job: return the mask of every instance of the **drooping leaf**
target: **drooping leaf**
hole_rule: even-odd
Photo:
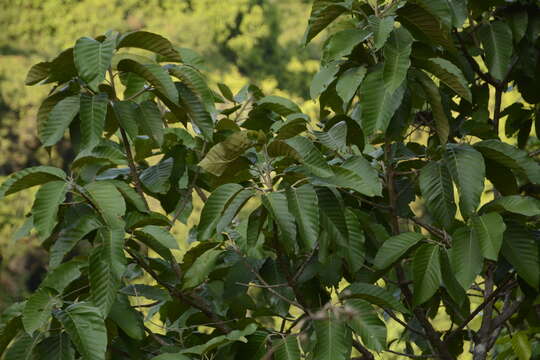
[[[200,255],[189,268],[184,275],[182,285],[182,289],[188,289],[196,287],[202,283],[214,269],[215,264],[218,258],[222,254],[222,250],[216,249],[215,248],[207,251]]]
[[[198,232],[197,236],[199,241],[205,241],[214,235],[218,223],[223,212],[229,203],[243,188],[241,185],[231,183],[229,184],[225,184],[215,189],[209,197],[202,210],[198,227]]]
[[[66,180],[66,175],[63,170],[55,167],[47,166],[37,166],[35,167],[30,167],[13,174],[0,186],[0,200],[6,196],[31,187],[47,183],[53,181],[62,180]]]
[[[359,283],[354,283],[341,292],[340,297],[345,298],[358,298],[366,301],[372,304],[377,305],[383,308],[390,308],[403,313],[408,313],[408,311],[388,290],[371,284],[357,282]]]
[[[450,28],[452,24],[452,11],[449,3],[452,1],[446,0],[418,0],[414,2],[420,6],[439,19],[439,20],[445,27]]]
[[[113,321],[131,338],[139,341],[143,339],[145,334],[143,320],[141,315],[138,311],[131,307],[128,297],[124,295],[118,295],[110,310],[109,317]]]
[[[368,73],[361,86],[359,92],[362,103],[362,129],[365,134],[369,136],[378,133],[384,133],[389,125],[390,120],[401,103],[404,92],[403,86],[394,91],[390,91],[390,89],[386,87],[384,79],[384,70],[383,66],[377,66],[372,72]]]
[[[116,180],[111,181],[118,190],[122,195],[126,201],[136,208],[139,212],[146,213],[149,211],[143,199],[139,193],[125,182]]]
[[[139,132],[138,120],[139,114],[139,107],[134,103],[130,101],[114,101],[112,108],[119,124],[119,126],[125,130],[132,141],[135,139]],[[144,117],[142,120],[145,121]]]
[[[276,139],[287,139],[298,135],[306,130],[306,125],[309,121],[309,117],[304,114],[292,114],[287,117],[286,122],[280,123],[275,123],[276,127],[272,126],[272,127],[276,134]]]
[[[461,70],[455,65],[446,59],[440,58],[431,58],[427,59],[415,59],[414,64],[427,71],[436,77],[442,82],[467,101],[472,102],[472,96],[466,80]]]
[[[213,338],[204,344],[195,346],[185,349],[180,352],[183,354],[189,354],[202,355],[213,349],[217,348],[217,347],[239,341],[243,342],[247,341],[246,337],[254,333],[257,329],[257,325],[253,323],[249,323],[244,329],[240,330],[234,330],[229,333],[225,335],[217,336]],[[180,358],[173,358],[181,360],[184,358],[179,357]]]
[[[139,120],[140,120],[139,125],[141,130],[143,134],[147,135],[155,141],[159,145],[157,146],[162,146],[164,133],[163,126],[163,122],[160,111],[155,102],[151,101],[143,101],[138,108],[140,113]]]
[[[178,249],[178,244],[176,240],[169,231],[162,227],[153,225],[148,225],[140,229],[136,230],[134,233],[135,237],[140,240],[148,246],[153,250],[164,258],[168,260],[173,260],[174,258],[171,253],[169,249]]]
[[[388,238],[379,249],[373,262],[376,269],[385,269],[396,261],[408,251],[412,247],[418,243],[423,238],[423,234],[412,232],[405,232],[398,235]]]
[[[446,291],[450,296],[458,305],[462,305],[467,298],[467,295],[465,290],[457,280],[452,267],[449,254],[449,251],[445,249],[440,249],[440,258],[442,278],[442,284]]]
[[[411,63],[410,60],[413,38],[406,29],[401,27],[393,30],[391,35],[385,45],[383,50],[384,58],[383,78],[386,86],[389,92],[393,92],[400,87],[405,79]]]
[[[167,68],[171,75],[175,76],[183,82],[189,87],[191,91],[195,93],[199,96],[207,111],[211,114],[215,113],[214,98],[213,94],[211,90],[208,86],[205,79],[202,74],[191,66],[183,65],[177,65],[175,66],[171,66]]]
[[[539,244],[532,231],[521,224],[511,222],[507,224],[507,228],[504,234],[504,238],[501,253],[504,257],[515,269],[518,275],[523,279],[531,286],[537,290],[540,286],[540,249]]]
[[[68,127],[79,111],[80,105],[80,97],[77,95],[73,95],[65,98],[56,103],[43,123],[38,126],[38,135],[43,146],[48,147],[57,143],[63,136],[65,131]]]
[[[479,35],[486,54],[486,60],[489,73],[497,80],[502,81],[509,70],[513,48],[512,36],[512,32],[507,23],[500,21],[494,21],[480,28]]]
[[[317,341],[313,350],[314,360],[345,360],[350,358],[352,338],[351,332],[347,327],[344,322],[335,318],[331,311],[325,311],[324,314],[325,318],[320,320],[315,320],[313,323],[317,337]]]
[[[438,245],[428,244],[423,244],[416,252],[413,259],[413,277],[414,291],[413,300],[414,304],[419,305],[427,301],[435,294],[442,282],[442,278],[440,262],[439,247]]]
[[[463,217],[467,218],[475,212],[479,204],[481,195],[484,189],[485,171],[485,165],[482,155],[471,146],[463,144],[447,144],[444,159],[452,178],[458,189],[458,193],[460,197],[460,209]]]
[[[394,27],[395,18],[392,16],[383,17],[382,19],[377,16],[373,15],[368,18],[369,27],[373,33],[373,44],[374,50],[379,50],[384,46]]]
[[[487,259],[497,261],[500,248],[501,248],[503,240],[503,234],[506,228],[505,224],[502,217],[497,213],[493,212],[478,216],[474,216],[470,218],[472,235],[480,244],[483,256]]]
[[[54,181],[43,184],[36,194],[35,201],[32,210],[33,222],[39,237],[43,240],[50,236],[57,222],[56,220],[58,212],[59,205],[64,201],[68,186],[67,182],[63,181]]]
[[[244,206],[255,194],[254,189],[244,188],[229,203],[227,207],[222,214],[220,219],[217,224],[216,229],[217,233],[220,233],[226,229]]]
[[[310,98],[314,99],[318,98],[328,87],[336,78],[336,74],[338,73],[339,69],[339,62],[335,61],[321,67],[319,71],[315,75],[311,83],[310,90]]]
[[[344,257],[346,259],[348,267],[354,273],[360,270],[364,264],[365,258],[365,243],[366,241],[362,225],[357,215],[350,209],[346,209],[345,214],[348,233],[347,246],[340,249],[345,252]]]
[[[143,284],[131,284],[121,289],[119,293],[135,297],[143,297],[147,299],[159,301],[170,301],[171,297],[167,291],[160,287]]]
[[[81,94],[80,103],[81,138],[81,149],[93,148],[95,146],[100,142],[105,125],[108,99],[106,93],[100,93],[96,95]]]
[[[94,90],[96,90],[98,85],[105,79],[105,73],[110,66],[115,44],[115,39],[112,37],[108,37],[102,42],[96,40],[88,37],[83,37],[78,39],[73,50],[74,62],[80,77],[84,81]]]
[[[449,228],[453,223],[456,212],[456,206],[454,202],[454,190],[450,174],[446,165],[442,162],[431,162],[421,169],[419,179],[420,189],[430,215],[445,228]]]
[[[289,335],[280,340],[274,345],[276,349],[274,353],[274,358],[277,360],[301,360],[301,355],[300,350],[298,342],[298,337],[295,335]]]
[[[288,207],[295,219],[298,226],[298,234],[302,242],[304,249],[312,250],[316,245],[319,234],[319,211],[317,195],[311,184],[306,184],[296,188],[289,188],[286,193],[288,203]]]
[[[303,43],[306,45],[318,34],[343,13],[348,10],[347,9],[340,0],[315,0],[313,3],[311,12]]]
[[[31,67],[27,74],[25,81],[25,85],[34,85],[44,80],[49,76],[50,68],[50,62],[39,62]]]
[[[104,321],[98,309],[85,302],[79,302],[71,305],[64,310],[61,310],[55,313],[55,317],[62,323],[71,340],[75,345],[83,360],[101,360],[105,359],[105,354],[107,346],[107,333]]]
[[[319,210],[321,225],[321,229],[324,229],[332,238],[333,242],[343,247],[348,246],[349,231],[348,233],[347,220],[342,204],[341,206],[340,200],[331,189],[325,187],[316,188],[317,197],[319,202]],[[324,254],[324,244],[320,244],[321,249],[319,255]]]
[[[48,322],[51,317],[51,313],[54,307],[61,304],[61,300],[55,295],[53,290],[46,288],[41,288],[29,297],[23,312],[22,321],[25,330],[30,336],[37,330],[43,327]]]
[[[351,320],[347,325],[359,336],[366,347],[372,350],[379,352],[387,348],[386,340],[387,338],[387,331],[385,323],[381,320],[374,309],[368,302],[358,299],[350,299],[345,302],[345,306],[351,308],[354,313]]]
[[[295,218],[289,211],[287,199],[284,193],[272,192],[266,195],[263,199],[264,204],[273,218],[279,230],[278,240],[287,252],[292,254],[294,252],[296,245],[296,237],[297,233],[296,229]]]
[[[187,111],[189,117],[192,122],[200,131],[207,141],[212,141],[213,135],[213,129],[214,127],[212,118],[206,109],[200,98],[183,83],[175,83],[180,97],[180,101],[182,105]]]
[[[338,95],[342,100],[345,108],[346,108],[351,100],[352,100],[364,78],[367,71],[366,67],[362,66],[351,68],[340,75],[338,80],[336,84],[336,91]]]
[[[223,141],[213,146],[199,164],[200,167],[209,172],[217,176],[221,176],[226,169],[240,156],[248,149],[256,143],[256,135],[248,131],[238,131],[240,132],[235,132],[229,136]]]
[[[528,196],[512,195],[498,198],[486,204],[481,208],[480,212],[485,213],[489,211],[494,211],[501,212],[506,211],[526,216],[535,216],[540,215],[540,200]]]
[[[138,31],[130,32],[123,35],[119,40],[117,47],[119,49],[125,47],[129,47],[138,48],[154,52],[164,57],[163,61],[182,62],[182,58],[178,51],[173,46],[169,40],[155,33],[140,30]]]
[[[418,72],[416,77],[419,81],[425,93],[431,108],[435,124],[435,128],[441,144],[445,144],[447,142],[450,130],[449,122],[442,103],[441,95],[437,86],[424,72]]]
[[[466,227],[460,227],[452,236],[452,247],[450,250],[450,258],[452,269],[457,280],[463,289],[467,290],[482,269],[483,261],[480,245],[470,229]]]
[[[294,113],[302,113],[301,109],[295,103],[288,99],[280,96],[271,95],[262,98],[256,102],[257,106],[264,109],[268,109],[273,111],[282,116],[287,116]]]

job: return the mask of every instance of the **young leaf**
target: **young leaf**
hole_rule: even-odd
[[[80,78],[90,86],[93,90],[97,90],[97,86],[105,79],[105,73],[110,66],[115,44],[115,39],[107,37],[103,42],[98,41],[88,37],[84,37],[77,40],[73,50],[74,62]]]
[[[389,92],[393,92],[401,86],[407,75],[407,72],[410,66],[410,56],[412,47],[413,39],[409,32],[404,27],[394,29],[383,50],[385,62],[384,63],[383,76],[385,84]]]
[[[295,218],[297,225],[298,223],[299,236],[302,242],[304,249],[309,250],[313,249],[316,245],[319,234],[319,211],[317,195],[312,185],[306,184],[296,188],[289,188],[286,193],[289,210]]]
[[[438,245],[428,244],[423,244],[416,252],[413,259],[413,273],[414,293],[413,300],[414,304],[419,305],[427,301],[435,294],[442,282],[442,278],[440,262],[439,247]]]
[[[469,145],[461,144],[447,144],[444,156],[445,162],[452,177],[459,191],[460,201],[460,209],[464,218],[471,216],[476,210],[480,201],[480,198],[484,188],[485,172],[485,167],[482,155]]]
[[[383,351],[387,346],[386,342],[387,338],[387,331],[385,323],[380,319],[377,313],[368,302],[358,299],[350,299],[345,302],[345,306],[351,309],[354,313],[351,320],[348,325],[362,340],[365,346],[370,349],[379,352]]]
[[[229,183],[231,184],[225,184],[215,189],[209,197],[202,210],[198,227],[198,233],[197,235],[198,241],[205,241],[212,237],[216,230],[216,227],[220,219],[223,212],[233,198],[243,189],[241,185]]]
[[[75,345],[81,355],[83,360],[101,360],[105,359],[105,354],[107,346],[107,333],[104,321],[98,309],[85,302],[80,302],[71,305],[64,310],[61,310],[55,313],[55,317],[62,323],[71,340]]]
[[[216,249],[211,249],[199,256],[189,268],[184,275],[182,285],[182,289],[188,289],[196,287],[201,284],[214,269],[216,261],[222,252],[222,250]]]
[[[66,180],[66,175],[62,169],[49,166],[37,166],[24,169],[11,175],[0,187],[0,200],[6,196],[31,187],[47,183],[53,181],[62,180]]]
[[[398,260],[402,256],[412,247],[418,243],[419,241],[423,239],[423,235],[419,233],[409,232],[405,232],[387,239],[379,249],[373,262],[375,268],[383,270]]]
[[[345,360],[350,358],[352,338],[351,333],[345,324],[345,323],[335,318],[333,314],[329,311],[325,311],[324,316],[327,318],[320,320],[314,320],[313,324],[317,337],[317,341],[313,353],[313,360]]]
[[[487,259],[497,261],[500,248],[501,248],[503,240],[503,234],[506,228],[506,226],[501,216],[498,213],[492,212],[479,216],[474,216],[470,218],[472,235],[477,241],[479,241],[483,256]]]
[[[57,143],[63,136],[65,131],[68,127],[79,111],[80,105],[80,97],[77,95],[64,98],[55,104],[52,110],[48,115],[46,120],[38,128],[38,135],[43,146],[48,147]]]
[[[97,145],[100,141],[105,125],[108,100],[106,93],[100,93],[96,95],[81,94],[80,103],[81,138],[81,149],[90,149]]]
[[[500,21],[495,21],[480,27],[479,35],[486,54],[486,60],[489,73],[497,80],[502,81],[506,76],[509,70],[513,48],[512,32],[507,23]]]
[[[298,343],[298,337],[295,335],[290,335],[285,337],[277,342],[274,346],[276,346],[276,350],[273,357],[277,360],[301,360],[301,356],[300,349]]]
[[[454,220],[456,212],[456,206],[454,202],[454,190],[450,174],[444,162],[432,162],[421,168],[419,179],[420,188],[430,215],[445,228],[450,228]]]
[[[64,200],[67,192],[68,184],[64,181],[54,181],[43,184],[36,194],[35,201],[32,209],[33,221],[34,225],[41,240],[48,238],[51,234],[57,222],[58,209],[60,205]]]
[[[164,57],[163,61],[182,62],[182,58],[178,52],[174,48],[170,41],[163,37],[157,34],[145,31],[135,31],[124,34],[119,40],[117,47],[119,49],[125,47],[129,47],[138,48],[154,52]]]
[[[477,241],[473,236],[473,232],[468,227],[461,227],[452,236],[452,247],[450,250],[450,258],[452,269],[457,280],[463,289],[467,290],[470,286],[476,277],[482,270],[483,260],[480,247]]]

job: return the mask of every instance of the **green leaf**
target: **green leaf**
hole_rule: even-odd
[[[54,181],[43,184],[36,194],[35,201],[32,209],[33,221],[34,225],[41,240],[48,238],[51,234],[57,222],[56,222],[59,206],[64,200],[67,192],[68,184],[64,181]]]
[[[43,146],[48,147],[55,144],[62,139],[65,131],[68,127],[79,111],[80,105],[80,99],[79,95],[73,95],[65,98],[56,103],[48,115],[46,120],[38,128],[38,136]]]
[[[507,167],[517,174],[526,176],[533,184],[540,184],[540,164],[530,157],[526,151],[516,148],[516,147],[496,139],[489,139],[474,144],[474,148],[482,153],[484,157]]]
[[[364,263],[365,257],[365,237],[361,223],[357,215],[350,209],[345,209],[345,215],[348,233],[347,247],[339,249],[345,253],[344,256],[347,262],[349,268],[354,274],[361,269]]]
[[[74,52],[73,48],[68,48],[60,53],[59,55],[50,62],[50,74],[45,82],[50,83],[57,82],[58,84],[62,84],[67,82],[71,80],[77,76],[77,72],[76,67],[74,63]]]
[[[472,103],[472,96],[467,81],[459,68],[448,60],[441,58],[432,58],[428,59],[416,59],[414,62],[415,65],[420,67],[433,75],[455,92],[469,102]]]
[[[313,355],[313,360],[345,360],[350,358],[352,339],[351,333],[345,324],[345,323],[335,318],[331,311],[329,310],[323,312],[326,319],[318,320],[314,320],[313,324],[317,338]]]
[[[315,99],[328,88],[329,85],[336,79],[336,75],[339,70],[339,62],[335,61],[321,67],[319,71],[315,75],[311,83],[310,90],[310,98]]]
[[[428,244],[423,244],[416,252],[414,256],[412,265],[413,269],[413,276],[414,292],[413,301],[415,305],[419,305],[427,301],[435,294],[442,282],[442,278],[440,262],[439,247],[438,245]]]
[[[304,114],[292,114],[287,117],[286,122],[278,122],[274,123],[276,127],[272,126],[272,127],[276,134],[276,139],[287,139],[295,136],[305,131],[306,131],[306,125],[309,121],[309,117]]]
[[[454,220],[456,212],[456,206],[454,202],[454,190],[450,174],[444,162],[430,162],[421,169],[419,179],[420,189],[430,215],[445,228],[449,229]]]
[[[157,64],[142,64],[130,59],[122,59],[118,65],[118,70],[120,71],[133,73],[143,78],[157,90],[165,96],[174,104],[178,104],[178,92],[175,85],[169,75],[167,71]]]
[[[182,62],[182,58],[178,52],[174,48],[170,41],[159,35],[151,32],[143,31],[135,31],[124,34],[119,40],[117,47],[119,49],[125,47],[132,47],[147,50],[158,54],[164,57],[163,61]]]
[[[40,286],[42,288],[46,287],[51,289],[55,289],[59,294],[63,292],[66,287],[81,276],[81,268],[86,265],[86,262],[78,259],[74,259],[62,264],[56,268],[49,271]]]
[[[75,352],[72,346],[68,336],[65,332],[61,332],[46,338],[37,345],[35,353],[39,355],[39,360],[75,360]]]
[[[495,21],[483,26],[480,29],[479,34],[486,56],[486,61],[489,72],[495,79],[502,81],[506,76],[510,68],[510,64],[513,50],[512,31],[506,22],[500,21]]]
[[[196,259],[186,272],[183,278],[182,289],[188,289],[197,287],[205,281],[209,274],[213,271],[218,258],[222,254],[222,250],[214,248],[206,251]]]
[[[401,86],[407,75],[407,72],[410,66],[410,56],[412,47],[413,39],[409,32],[404,27],[394,29],[389,39],[384,47],[383,51],[385,62],[384,60],[383,76],[384,82],[389,92],[393,92]]]
[[[3,354],[5,349],[10,343],[13,338],[19,333],[22,328],[21,315],[23,311],[25,306],[25,302],[16,302],[6,307],[0,315],[0,354]]]
[[[414,2],[438,18],[445,27],[450,28],[452,25],[452,12],[450,6],[451,0],[417,0]]]
[[[390,34],[394,28],[394,24],[395,20],[393,16],[389,16],[382,18],[382,19],[373,15],[368,18],[369,27],[373,33],[373,49],[378,50],[382,48],[385,44]]]
[[[84,190],[87,192],[90,199],[100,215],[102,217],[106,224],[114,226],[122,223],[121,217],[125,214],[126,208],[125,202],[121,194],[113,184],[107,181],[97,181],[89,184],[85,185]]]
[[[89,271],[90,293],[93,304],[99,309],[104,318],[106,318],[116,298],[116,295],[121,284],[121,279],[126,267],[126,260],[123,249],[124,241],[124,229],[104,227],[98,231],[97,240],[100,245],[94,248],[90,256],[89,263]]]
[[[33,338],[29,335],[25,333],[20,333],[14,340],[10,347],[8,348],[3,357],[3,360],[32,360],[34,357],[34,348],[38,340],[37,336]]]
[[[118,190],[122,195],[126,201],[136,208],[139,212],[146,213],[149,211],[143,199],[140,194],[127,183],[123,181],[115,180],[111,181]]]
[[[250,199],[255,195],[255,191],[252,189],[245,188],[239,192],[228,205],[222,214],[220,219],[217,224],[216,229],[217,233],[223,232],[231,223],[249,199]]]
[[[511,342],[512,348],[515,354],[519,360],[528,360],[532,358],[532,347],[526,332],[522,331],[513,334]]]
[[[104,360],[107,346],[107,333],[104,321],[98,309],[85,302],[79,302],[71,305],[64,310],[57,311],[55,315],[63,325],[71,340],[75,345],[83,360]]]
[[[187,349],[182,350],[181,353],[186,353],[198,355],[202,355],[215,348],[228,344],[239,341],[243,342],[247,342],[246,336],[253,334],[257,329],[257,325],[253,323],[249,323],[243,330],[234,330],[229,333],[228,334],[214,337],[205,344],[194,346]],[[182,360],[182,358],[174,358],[174,360],[178,359]]]
[[[311,250],[316,246],[319,234],[319,211],[317,195],[312,185],[306,184],[296,188],[289,188],[286,193],[288,205],[290,211],[294,217],[298,226],[298,233],[304,249]]]
[[[135,237],[140,240],[165,259],[170,260],[174,259],[169,249],[178,249],[178,244],[176,240],[169,231],[162,227],[157,226],[153,225],[148,225],[134,232]]]
[[[114,165],[127,165],[127,158],[124,152],[112,144],[107,142],[97,146],[92,149],[88,148],[79,152],[71,164],[71,168],[74,169],[82,168],[86,165],[95,165],[99,166]]]
[[[484,187],[485,175],[485,165],[482,155],[471,146],[463,144],[447,144],[444,159],[452,178],[458,189],[458,193],[460,197],[460,209],[464,218],[467,218],[475,212],[479,204]]]
[[[255,103],[259,108],[271,110],[282,116],[287,116],[294,113],[302,113],[301,109],[295,103],[288,99],[283,97],[271,95],[262,98]]]
[[[299,346],[298,341],[298,337],[295,335],[289,335],[280,340],[274,345],[276,349],[274,353],[274,360],[301,360],[301,355]]]
[[[442,103],[441,95],[437,86],[424,72],[418,72],[416,77],[419,81],[425,93],[431,108],[435,124],[435,128],[441,144],[445,144],[447,142],[450,130],[449,122]]]
[[[497,261],[499,252],[503,241],[503,234],[506,228],[506,226],[501,216],[497,213],[490,213],[479,216],[474,216],[470,218],[472,235],[477,241],[479,241],[483,256],[487,259]]]
[[[347,69],[344,73],[340,75],[338,80],[336,84],[336,91],[338,95],[342,100],[345,108],[350,102],[357,91],[364,78],[367,71],[366,67],[362,66],[352,68]]]
[[[263,203],[276,222],[279,233],[278,240],[289,254],[293,253],[296,247],[296,237],[297,233],[295,221],[295,217],[289,212],[288,202],[284,193],[272,192],[267,194],[263,198]]]
[[[400,105],[404,94],[404,88],[403,86],[394,91],[390,91],[385,85],[384,76],[384,69],[382,65],[376,67],[372,72],[368,73],[360,88],[359,93],[362,104],[362,110],[361,114],[362,124],[362,129],[365,134],[369,136],[378,133],[385,133],[392,117],[397,109]]]
[[[379,249],[373,262],[375,269],[385,269],[391,265],[404,255],[407,251],[421,240],[423,239],[423,234],[412,232],[405,232],[387,239]]]
[[[84,215],[79,217],[76,222],[61,230],[55,242],[50,248],[49,269],[51,270],[58,267],[66,254],[72,250],[79,240],[80,240],[88,234],[100,227],[103,226],[97,218],[96,216]]]
[[[118,295],[110,310],[109,317],[113,321],[131,338],[137,340],[143,340],[145,333],[145,331],[142,317],[140,313],[132,307],[127,296]]]
[[[339,296],[343,298],[358,298],[379,306],[383,308],[390,308],[403,313],[410,313],[389,291],[372,284],[358,282],[352,284],[343,291]]]
[[[34,85],[44,80],[49,76],[50,70],[50,62],[41,62],[32,66],[28,72],[25,81],[25,85],[29,86]]]
[[[371,32],[365,29],[345,29],[334,34],[326,41],[323,52],[322,61],[324,63],[328,63],[342,58],[349,55],[357,45],[361,43],[371,36]]]
[[[452,269],[457,280],[463,289],[467,290],[475,279],[477,275],[482,271],[483,259],[480,247],[477,239],[473,236],[473,232],[468,227],[463,227],[456,230],[452,236],[452,247],[450,250],[450,258]]]
[[[348,324],[349,327],[359,336],[366,347],[375,351],[380,352],[387,348],[386,339],[387,341],[387,331],[385,323],[380,319],[377,313],[368,302],[358,299],[352,299],[345,301],[346,308],[350,308],[353,312],[352,318]]]
[[[141,172],[140,177],[141,182],[144,187],[149,191],[153,193],[161,194],[165,194],[169,191],[170,187],[170,180],[173,170],[174,166],[173,162],[173,158],[168,158],[161,161],[155,165],[149,167]]]
[[[346,148],[347,132],[347,125],[345,121],[340,121],[327,130],[322,132],[314,131],[314,133],[322,144],[328,148],[335,151],[342,151]]]
[[[130,101],[114,101],[112,108],[117,119],[120,127],[125,130],[132,141],[136,138],[139,132],[138,120],[139,118],[139,109],[138,105]],[[140,120],[145,121],[144,117]]]
[[[163,143],[164,130],[163,129],[163,122],[160,111],[155,102],[151,101],[145,101],[137,108],[140,112],[139,122],[140,128],[142,133],[149,136],[151,138],[161,147]]]
[[[205,108],[199,97],[184,84],[180,83],[176,83],[176,87],[179,93],[181,105],[187,110],[190,120],[200,131],[207,141],[212,141],[214,125],[212,118]]]
[[[73,50],[74,62],[80,78],[90,86],[94,90],[96,90],[98,85],[105,79],[105,73],[110,66],[115,44],[115,38],[107,37],[102,43],[89,37],[82,37],[77,40]]]
[[[190,360],[192,359],[184,355],[177,353],[165,353],[160,355],[151,358],[151,360]]]
[[[223,213],[228,205],[232,200],[243,188],[241,185],[237,184],[229,183],[220,186],[213,191],[206,202],[201,212],[200,221],[198,227],[198,233],[197,235],[198,241],[205,241],[212,237],[216,231],[216,227]]]
[[[6,196],[31,187],[47,183],[53,181],[62,180],[66,181],[66,175],[63,170],[55,167],[47,166],[37,166],[35,167],[30,167],[13,174],[0,186],[0,200]]]
[[[313,3],[311,12],[303,43],[306,45],[318,34],[343,13],[348,9],[343,5],[341,0],[315,0]]]
[[[255,145],[256,141],[255,134],[249,131],[238,131],[240,132],[235,132],[229,136],[223,141],[213,146],[199,164],[200,167],[216,176],[221,176],[225,170],[249,148]]]
[[[167,67],[169,73],[179,79],[189,87],[191,91],[197,94],[200,98],[206,110],[211,114],[215,113],[214,98],[213,94],[210,88],[209,88],[203,75],[193,67],[185,65],[175,65]]]
[[[349,234],[347,224],[347,220],[344,209],[340,201],[341,199],[337,197],[335,192],[330,189],[325,187],[316,188],[317,195],[319,203],[319,210],[321,222],[321,229],[324,229],[332,238],[333,242],[343,247],[348,245]],[[324,247],[321,241],[320,247],[321,247],[320,253],[324,253]]]
[[[481,208],[480,212],[485,213],[491,211],[496,211],[501,212],[506,211],[517,214],[530,217],[540,215],[540,200],[528,196],[512,195],[498,198],[486,204]]]
[[[120,293],[130,296],[137,297],[143,297],[147,299],[166,302],[167,301],[171,301],[171,297],[167,291],[161,288],[156,286],[152,286],[144,284],[131,284],[121,289]]]
[[[515,269],[518,275],[534,288],[538,289],[540,285],[540,248],[533,232],[524,226],[516,223],[507,223],[507,229],[504,234],[503,246],[501,252],[504,257]]]
[[[100,93],[96,95],[81,94],[80,103],[81,138],[81,149],[92,148],[100,142],[105,126],[105,122],[107,110],[108,99],[106,93]]]
[[[453,300],[457,304],[461,306],[467,298],[466,291],[462,287],[455,277],[454,272],[452,268],[450,260],[449,253],[446,249],[440,249],[440,257],[442,277],[442,284],[447,292]]]
[[[46,288],[41,288],[29,297],[23,312],[22,321],[25,330],[30,336],[37,330],[43,327],[48,322],[51,317],[51,313],[54,307],[61,305],[61,301],[55,294],[53,290]]]

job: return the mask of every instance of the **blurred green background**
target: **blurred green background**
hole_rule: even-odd
[[[256,84],[266,92],[290,97],[307,109],[314,109],[315,103],[307,100],[311,78],[318,69],[320,40],[307,47],[300,46],[311,5],[309,0],[120,0],[1,0],[0,5],[0,108],[0,180],[7,175],[23,168],[40,164],[52,164],[65,167],[73,155],[66,140],[49,154],[40,145],[36,135],[36,114],[38,106],[48,92],[48,86],[26,87],[23,81],[31,64],[51,59],[62,50],[72,46],[80,36],[99,36],[111,28],[122,32],[143,29],[161,34],[171,40],[174,45],[195,50],[205,62],[203,68],[212,86],[221,81],[236,91],[249,82]],[[45,253],[39,250],[37,240],[31,236],[13,236],[25,221],[25,215],[32,206],[32,190],[9,197],[0,203],[0,311],[8,304],[21,298],[38,285],[47,260]],[[176,231],[185,235],[185,227]],[[197,218],[197,205],[192,217]]]

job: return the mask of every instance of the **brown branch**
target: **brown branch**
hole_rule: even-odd
[[[442,239],[448,247],[449,246],[451,245],[450,241],[452,240],[451,236],[442,229],[440,229],[432,225],[428,224],[427,224],[416,218],[406,218],[412,221],[419,226],[425,229],[432,234],[437,237]]]
[[[353,340],[353,347],[363,355],[362,359],[367,360],[374,360],[374,357],[372,353],[358,342],[359,341]]]
[[[410,331],[424,337],[426,336],[425,334],[411,327],[400,319],[389,309],[384,308],[383,310],[395,321],[397,322],[405,328]]]
[[[488,83],[492,85],[496,88],[500,86],[500,83],[495,79],[488,73],[482,72],[478,64],[474,59],[469,52],[465,43],[463,39],[456,29],[454,32],[462,48],[463,54],[473,69],[475,73],[477,73],[481,79]]]

